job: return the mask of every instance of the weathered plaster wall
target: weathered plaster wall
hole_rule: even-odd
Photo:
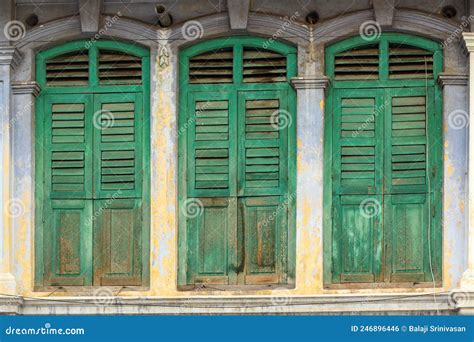
[[[153,296],[168,297],[207,296],[315,295],[328,294],[357,294],[432,292],[433,288],[411,288],[356,290],[324,290],[322,284],[322,207],[324,202],[322,188],[324,101],[323,87],[298,90],[297,137],[297,252],[296,286],[295,290],[225,291],[177,291],[177,228],[177,180],[179,176],[177,165],[177,107],[179,62],[176,55],[181,45],[190,43],[179,37],[180,25],[168,31],[160,29],[160,36],[155,28],[124,19],[105,34],[104,38],[135,40],[151,47],[152,55],[151,81],[151,231],[150,290],[141,292],[119,292],[125,296]],[[47,296],[51,293],[33,292],[34,258],[33,254],[34,238],[34,108],[24,109],[32,100],[32,94],[15,94],[14,116],[22,112],[18,123],[13,130],[13,195],[24,203],[24,212],[13,220],[13,235],[12,264],[17,282],[17,294],[33,296]],[[465,267],[465,206],[466,138],[465,129],[457,130],[445,124],[444,263],[444,291],[458,286],[459,278]],[[323,45],[357,33],[361,22],[375,19],[371,10],[352,13],[342,13],[337,17],[316,26],[312,36],[304,25],[296,24],[280,38],[298,44],[299,75],[309,78],[323,77]],[[56,23],[57,27],[45,25],[32,31],[19,45],[25,57],[15,74],[16,81],[34,80],[33,51],[67,40],[83,37],[77,17]],[[406,32],[429,34],[441,40],[457,26],[438,18],[439,23],[443,24],[438,31],[427,31],[422,22],[408,20],[406,16],[395,16],[394,25]],[[249,33],[271,36],[283,24],[281,18],[251,14],[249,21]],[[453,109],[467,110],[466,85],[451,85],[445,95],[445,122]],[[200,19],[204,27],[204,38],[229,35],[228,21],[224,13]],[[445,68],[451,74],[466,74],[466,62],[458,48],[446,51]],[[161,68],[158,61],[159,48],[156,41],[157,36],[170,50],[170,65]],[[328,6],[344,7],[332,1]],[[314,38],[314,43],[308,47],[310,37]],[[53,296],[65,294],[58,291]],[[171,37],[170,43],[165,39]]]

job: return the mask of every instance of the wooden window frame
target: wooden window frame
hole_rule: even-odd
[[[288,108],[296,114],[296,93],[289,83],[292,77],[297,75],[297,52],[296,48],[278,41],[272,41],[266,49],[285,55],[287,59],[286,82],[264,83],[244,83],[242,78],[243,47],[251,47],[266,50],[263,46],[269,42],[265,38],[246,36],[235,36],[237,37],[218,38],[196,44],[180,51],[179,56],[180,69],[179,74],[179,105],[178,128],[187,127],[186,117],[187,97],[190,91],[218,92],[225,91],[288,91]],[[201,84],[190,84],[189,79],[189,58],[212,50],[227,47],[233,47],[233,83]],[[187,186],[186,168],[188,156],[187,145],[187,135],[179,131],[178,138],[178,172],[179,176],[178,181],[178,273],[177,278],[178,290],[186,290],[201,289],[187,282],[187,258],[186,219],[182,206],[187,196],[186,192]],[[288,204],[288,217],[287,278],[286,284],[270,285],[219,285],[218,288],[222,290],[247,290],[277,287],[294,287],[295,283],[296,255],[296,200],[292,199]],[[288,133],[288,194],[296,194],[296,115],[293,116],[295,120]]]
[[[324,161],[331,161],[332,147],[333,100],[337,89],[362,89],[366,88],[377,89],[416,87],[427,87],[433,89],[434,95],[434,116],[433,131],[430,135],[439,136],[444,142],[442,127],[443,120],[442,91],[438,83],[437,77],[443,71],[443,52],[441,44],[432,40],[413,35],[401,33],[382,33],[378,38],[369,41],[358,36],[339,41],[327,47],[325,51],[325,66],[326,74],[330,79],[330,85],[326,90],[324,136]],[[430,234],[433,243],[431,247],[434,282],[408,283],[391,283],[387,282],[365,283],[333,283],[333,263],[332,248],[333,230],[332,226],[333,204],[332,190],[333,182],[331,171],[333,162],[324,162],[324,168],[323,185],[324,189],[323,222],[323,287],[330,289],[344,289],[351,288],[355,289],[370,288],[405,288],[442,286],[443,233],[442,228],[442,191],[435,191],[431,194],[430,207],[436,214],[431,221]],[[388,48],[390,43],[410,45],[433,52],[433,78],[427,79],[389,79],[389,69]],[[350,49],[374,44],[379,43],[379,78],[375,80],[334,80],[334,60],[336,54]],[[435,149],[437,170],[434,179],[437,189],[442,189],[443,177],[443,143],[437,143]]]
[[[70,42],[39,52],[36,56],[36,79],[41,88],[41,92],[37,97],[35,103],[36,108],[35,129],[35,187],[35,254],[34,291],[53,291],[59,288],[67,292],[90,291],[90,289],[108,287],[120,289],[122,286],[95,285],[91,286],[49,286],[44,284],[44,245],[43,240],[45,231],[43,213],[45,195],[43,186],[38,186],[45,183],[44,171],[45,173],[44,156],[45,152],[43,147],[44,135],[44,106],[47,96],[69,94],[108,94],[120,92],[140,94],[143,113],[142,143],[141,156],[143,169],[148,171],[142,173],[142,195],[143,205],[142,228],[142,274],[142,286],[126,286],[127,290],[136,290],[141,291],[149,289],[150,277],[149,265],[150,251],[150,136],[150,54],[149,49],[131,43],[103,40],[96,41],[84,40]],[[98,54],[100,49],[118,51],[141,58],[142,64],[142,85],[99,85],[98,70]],[[89,57],[89,81],[87,86],[47,86],[46,81],[46,62],[50,59],[68,53],[87,50]]]

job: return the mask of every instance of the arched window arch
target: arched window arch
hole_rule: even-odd
[[[179,257],[182,261],[179,266],[178,284],[185,287],[205,283],[216,286],[235,285],[273,285],[294,283],[294,249],[295,219],[296,135],[295,94],[289,83],[290,78],[296,75],[296,48],[279,42],[253,37],[232,37],[211,40],[190,47],[180,52],[180,60],[179,161]]]
[[[443,58],[441,44],[421,37],[395,33],[383,33],[375,39],[368,41],[361,37],[355,37],[333,44],[326,49],[326,72],[332,83],[327,93],[325,122],[325,199],[328,203],[324,214],[325,234],[325,285],[357,283],[387,285],[414,283],[430,286],[441,284],[442,229],[441,225],[442,173],[442,128],[441,93],[436,79],[442,70]]]
[[[148,285],[149,167],[149,50],[138,46],[118,41],[74,41],[38,53],[36,57],[37,81],[42,89],[37,99],[35,123],[36,127],[36,273],[35,282],[38,288],[61,286],[97,286],[106,285],[139,286]]]

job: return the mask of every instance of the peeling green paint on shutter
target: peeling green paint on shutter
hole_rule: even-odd
[[[98,51],[103,48],[107,51],[116,50],[107,55],[108,68],[121,68],[118,84],[127,84],[125,67],[129,67],[128,60],[133,59],[139,65],[144,85],[148,77],[149,58],[146,50],[124,44],[102,41],[88,49],[89,61],[84,60],[83,42],[74,42],[42,52],[37,56],[38,80],[44,87],[37,101],[37,128],[36,132],[37,184],[44,183],[44,187],[37,187],[36,196],[37,209],[36,286],[42,288],[49,286],[123,285],[130,286],[146,285],[148,274],[148,221],[149,205],[148,146],[146,142],[149,130],[145,115],[148,111],[147,96],[148,86],[117,85],[113,87],[99,86],[97,65]],[[73,86],[65,82],[49,88],[44,67],[64,54],[73,59],[74,51],[81,54],[81,63],[90,63],[88,87]],[[119,56],[115,67],[112,56]]]
[[[277,42],[274,51],[261,49],[261,39],[246,37],[212,41],[199,44],[182,52],[181,57],[184,66],[181,75],[181,107],[179,125],[180,173],[187,175],[180,183],[179,280],[180,288],[199,286],[224,286],[286,284],[294,280],[294,256],[290,256],[294,240],[294,209],[291,214],[287,207],[294,208],[295,196],[289,193],[294,193],[294,166],[295,132],[294,94],[288,83],[288,76],[294,75],[295,50]],[[209,78],[201,82],[199,77],[213,68],[226,72],[224,78]],[[278,72],[278,80],[263,77],[258,73],[261,67]],[[276,61],[278,65],[272,66],[272,61]],[[245,78],[247,74],[256,78]],[[231,80],[233,84],[222,84]]]
[[[439,44],[422,38],[399,34],[386,33],[376,40],[369,43],[358,37],[334,44],[326,50],[327,73],[334,80],[328,90],[325,123],[325,164],[324,184],[325,188],[324,239],[324,282],[326,286],[348,283],[377,284],[425,283],[429,286],[441,284],[442,231],[441,227],[442,165],[442,121],[439,86],[434,82],[442,67],[442,52]],[[363,51],[375,48],[378,52],[378,76],[341,78],[340,72],[357,73],[357,67],[341,70]]]

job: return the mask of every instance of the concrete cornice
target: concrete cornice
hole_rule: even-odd
[[[444,40],[451,36],[459,28],[459,24],[447,19],[434,15],[428,15],[427,13],[419,11],[402,9],[396,9],[393,20],[392,28],[403,31],[408,32],[418,33],[424,36]]]
[[[469,53],[473,52],[474,50],[474,32],[463,32],[463,40],[466,48]]]
[[[31,94],[36,97],[39,93],[41,89],[37,82],[33,81],[25,81],[23,82],[13,82],[12,85],[12,93],[15,94]]]
[[[62,315],[66,314],[71,315],[137,314],[141,315],[160,314],[191,314],[195,315],[224,314],[252,315],[259,314],[349,314],[353,313],[362,314],[390,314],[394,315],[407,314],[449,314],[455,312],[458,308],[458,301],[452,299],[450,294],[412,294],[408,296],[403,294],[366,295],[330,295],[285,297],[284,304],[275,303],[273,297],[211,297],[207,298],[199,297],[164,298],[160,297],[134,297],[116,296],[104,298],[104,305],[97,304],[97,297],[91,296],[69,297],[24,298],[19,296],[11,297],[0,297],[0,314],[27,315],[46,315],[51,314]]]
[[[467,86],[468,84],[468,75],[464,74],[452,74],[441,73],[438,77],[438,83],[443,87],[447,85],[450,86],[452,85],[457,86]]]
[[[13,67],[14,68],[19,65],[20,62],[22,57],[21,53],[20,53],[16,47],[12,46],[0,46],[0,65],[9,65]]]
[[[294,88],[297,89],[325,89],[328,85],[330,81],[328,80],[330,79],[325,76],[320,76],[322,77],[295,77],[291,79],[291,83]]]

